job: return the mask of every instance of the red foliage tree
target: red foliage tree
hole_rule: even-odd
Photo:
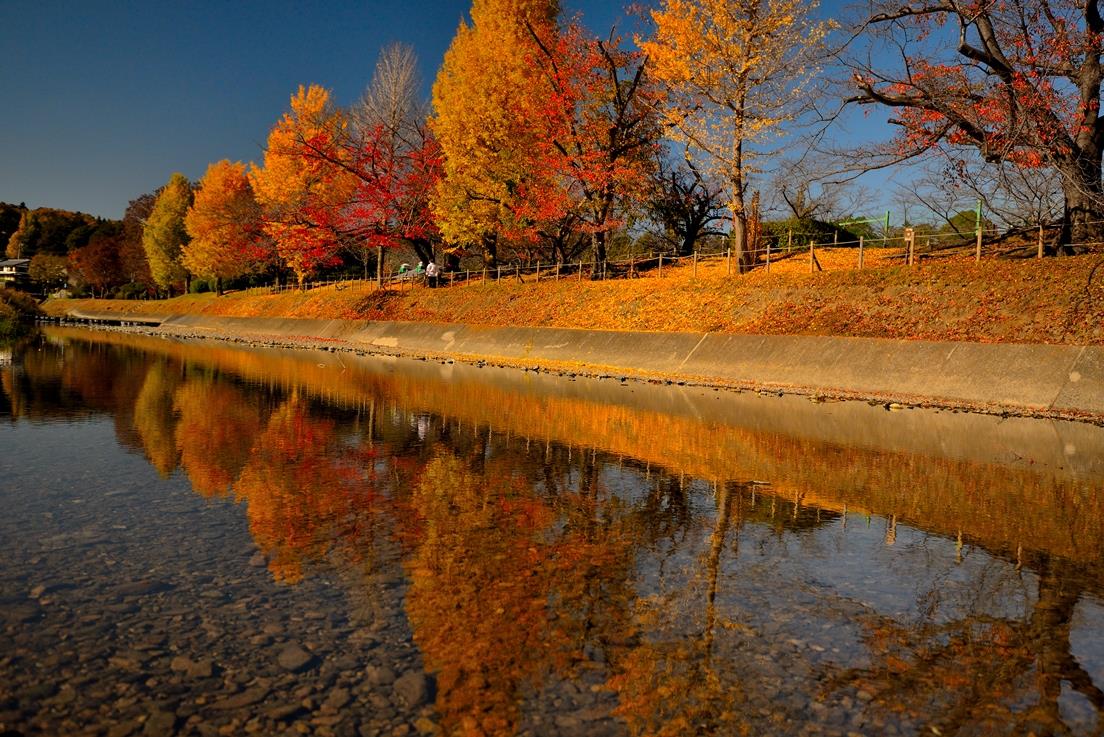
[[[886,40],[901,53],[895,69],[883,53],[853,64],[857,101],[895,107],[902,131],[896,140],[897,155],[908,158],[941,147],[972,147],[988,162],[1008,162],[1023,167],[1051,167],[1060,175],[1065,201],[1062,243],[1086,243],[1104,239],[1104,189],[1101,182],[1104,147],[1104,118],[1100,114],[1104,25],[1096,0],[971,0],[930,0],[904,5],[888,1],[875,3],[874,12],[864,20],[865,32],[874,45]]]
[[[127,279],[120,261],[120,251],[123,246],[124,238],[120,228],[102,228],[94,234],[87,245],[70,252],[68,260],[69,281],[76,286],[87,286],[94,295],[104,296],[109,290],[126,283]]]
[[[347,142],[348,170],[357,180],[349,203],[339,218],[340,228],[370,248],[409,245],[424,262],[433,259],[435,246],[440,240],[440,234],[429,207],[429,196],[441,175],[441,154],[439,144],[423,125],[418,125],[411,140],[395,135],[394,131],[378,123]]]
[[[518,221],[540,223],[557,222],[570,212],[590,236],[595,263],[604,262],[609,233],[621,225],[626,206],[646,199],[648,182],[655,166],[660,130],[657,111],[659,91],[646,74],[643,54],[622,50],[620,40],[612,36],[607,42],[591,36],[575,22],[553,37],[542,37],[539,32],[530,28],[539,49],[530,60],[549,78],[552,91],[531,114],[551,122],[552,134],[535,148],[533,170],[543,174],[532,179],[519,203]]]

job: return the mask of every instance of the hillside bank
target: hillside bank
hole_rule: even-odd
[[[857,271],[850,267],[851,253],[825,251],[818,256],[828,271],[810,274],[806,260],[796,257],[740,277],[726,276],[723,264],[701,265],[696,276],[691,268],[665,269],[661,278],[653,272],[642,278],[601,282],[545,279],[537,283],[512,280],[435,289],[383,290],[359,283],[271,294],[259,289],[216,297],[211,294],[192,295],[164,301],[52,300],[44,308],[56,317],[76,308],[106,313],[409,321],[487,326],[542,327],[767,335],[813,335],[956,341],[1083,345],[1104,344],[1104,273],[1092,277],[1099,255],[1037,260],[948,260],[915,267],[893,266]]]

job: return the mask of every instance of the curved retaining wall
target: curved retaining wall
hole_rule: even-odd
[[[407,355],[450,356],[535,365],[575,366],[579,370],[645,375],[712,384],[775,388],[793,391],[1093,419],[1104,420],[1104,347],[936,342],[841,337],[622,332],[552,328],[480,327],[451,324],[262,318],[237,318],[185,315],[166,318],[161,325],[176,332],[213,337],[242,336],[260,340],[320,340],[369,351]],[[80,319],[119,321],[119,316],[73,314]]]

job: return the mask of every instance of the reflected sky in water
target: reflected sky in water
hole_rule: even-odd
[[[0,644],[0,726],[26,733],[55,733],[71,723],[96,734],[161,719],[180,735],[247,729],[260,733],[513,735],[632,734],[1094,734],[1104,705],[1104,500],[1104,430],[1088,425],[924,411],[892,412],[862,403],[816,404],[805,400],[662,386],[585,381],[449,364],[175,342],[131,334],[56,329],[17,348],[0,373],[0,445],[9,459],[0,497],[8,514],[0,523],[0,595],[5,614]],[[302,668],[289,668],[292,645],[312,656]]]

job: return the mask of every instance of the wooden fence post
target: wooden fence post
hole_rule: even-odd
[[[809,249],[809,272],[814,274],[816,261],[815,254],[815,246],[813,240],[810,240]]]
[[[787,242],[787,252],[790,252],[792,249],[792,245],[793,237],[792,228],[788,229]]]
[[[540,281],[540,263],[538,259],[538,262],[536,266],[536,276],[535,281],[538,282]]]
[[[663,258],[663,254],[661,253],[658,260],[658,277],[662,277]]]
[[[1041,223],[1038,228],[1037,249],[1037,258],[1042,259],[1044,255],[1043,227]]]
[[[693,277],[697,279],[698,273],[698,252],[696,249],[693,253]]]
[[[862,271],[864,264],[864,235],[860,235],[859,246],[858,269]]]
[[[726,267],[727,275],[731,275],[732,271],[731,248],[726,249]],[[768,243],[768,253],[769,251],[769,241]]]
[[[979,226],[976,233],[976,238],[975,261],[979,263],[981,258],[982,244],[982,230]]]
[[[583,276],[583,266],[582,262],[579,262],[578,267],[578,281],[582,282]]]
[[[485,266],[482,271],[482,284],[484,285],[486,284],[487,276],[487,270],[486,266]]]
[[[907,250],[907,265],[911,267],[915,265],[915,232],[913,228],[909,227],[903,229],[903,236]]]
[[[770,273],[771,255],[771,242],[768,238],[766,246],[766,273]]]

